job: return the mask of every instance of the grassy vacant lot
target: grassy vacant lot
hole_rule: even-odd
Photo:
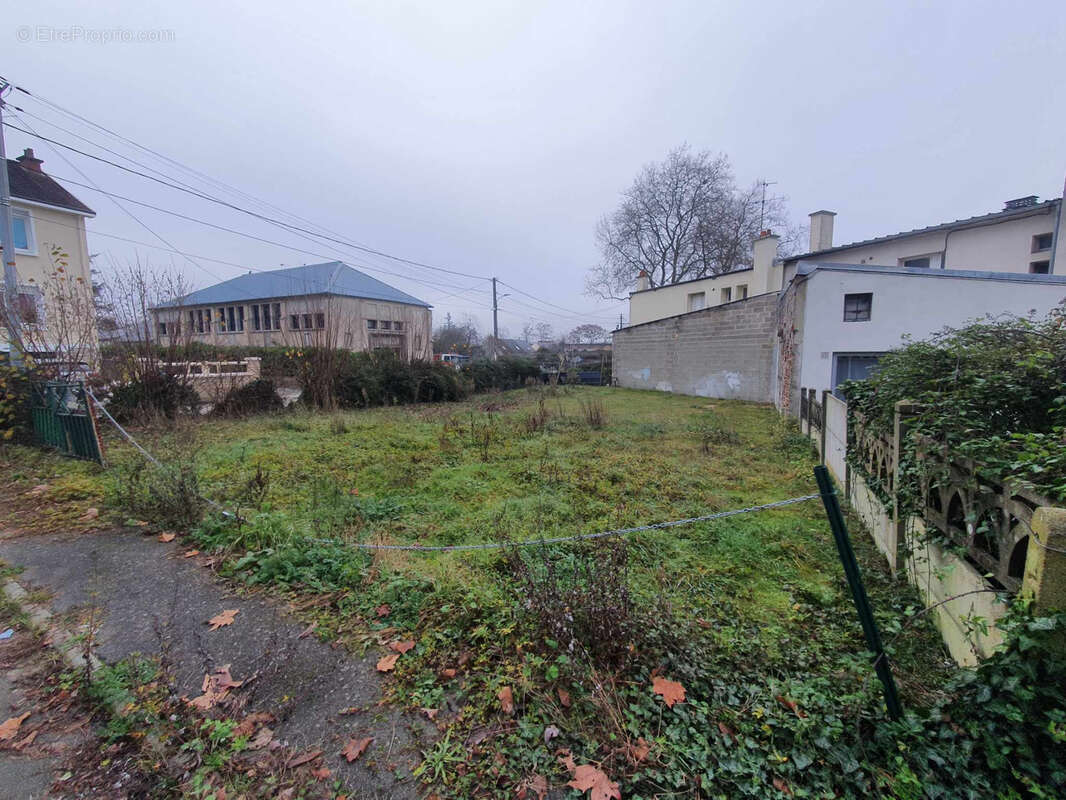
[[[813,493],[811,449],[770,407],[621,389],[537,389],[478,397],[466,403],[328,414],[301,411],[241,420],[203,420],[169,429],[137,431],[138,438],[183,477],[161,482],[124,443],[110,441],[108,470],[13,446],[6,451],[8,519],[26,527],[71,524],[91,505],[119,520],[133,516],[178,527],[195,491],[239,512],[239,523],[210,515],[185,532],[201,550],[217,549],[223,574],[297,597],[325,635],[359,648],[374,640],[377,632],[417,642],[397,663],[389,689],[396,701],[432,711],[443,734],[423,765],[422,777],[441,797],[516,796],[538,797],[541,779],[560,787],[573,777],[566,758],[597,767],[629,797],[822,796],[881,787],[891,796],[914,775],[903,764],[864,762],[861,738],[882,712],[821,504],[814,501],[756,514],[591,543],[455,553],[364,552],[347,542],[457,544],[562,536],[687,517]],[[936,633],[919,623],[894,642],[905,704],[927,704],[947,673]],[[902,583],[891,580],[860,528],[854,539],[887,639],[918,603]],[[687,690],[684,702],[669,707],[652,688],[656,676],[679,682]],[[26,489],[47,484],[32,500]]]

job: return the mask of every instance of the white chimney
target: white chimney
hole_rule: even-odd
[[[774,265],[778,252],[779,237],[768,230],[763,230],[753,243],[753,270],[752,285],[750,291],[752,295],[779,290],[780,273],[776,276],[778,280],[774,280]]]
[[[809,252],[816,252],[828,249],[833,246],[833,231],[835,212],[820,210],[810,214],[810,231]]]
[[[641,291],[650,288],[650,281],[648,272],[644,270],[640,270],[638,274],[637,291]]]

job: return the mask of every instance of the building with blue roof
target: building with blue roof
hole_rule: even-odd
[[[251,272],[194,292],[152,310],[155,340],[164,345],[197,342],[221,346],[326,346],[358,351],[387,348],[409,358],[431,358],[431,305],[339,261],[274,270]]]

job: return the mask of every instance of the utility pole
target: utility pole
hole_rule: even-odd
[[[8,82],[0,82],[0,233],[2,248],[4,286],[3,301],[5,312],[4,324],[9,342],[9,356],[10,364],[18,368],[22,367],[22,340],[17,311],[17,278],[9,180],[3,128],[3,95],[12,88]]]
[[[498,330],[498,313],[497,290],[497,277],[492,277],[493,321],[493,339],[492,360],[496,361],[499,347]]]

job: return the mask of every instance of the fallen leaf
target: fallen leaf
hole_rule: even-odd
[[[711,622],[703,618],[697,618],[696,622],[703,628],[710,628],[712,624]]]
[[[230,610],[225,610],[209,620],[210,630],[214,631],[221,627],[231,625],[234,621],[236,614],[239,613],[239,609],[232,609]]]
[[[439,712],[439,709],[424,708],[420,709],[424,712],[428,719],[435,720]]]
[[[173,532],[164,532],[159,535],[158,540],[165,543],[173,541],[177,535]]]
[[[313,761],[322,755],[322,750],[311,750],[296,756],[289,760],[286,765],[289,768],[294,768]]]
[[[251,736],[260,725],[266,724],[274,721],[275,717],[271,714],[267,712],[256,712],[246,715],[234,731],[234,736]]]
[[[499,691],[497,695],[504,713],[509,714],[513,714],[514,708],[513,694],[510,686],[504,686]]]
[[[261,749],[270,745],[273,739],[273,731],[268,727],[263,726],[259,731],[246,745],[248,749],[253,750]]]
[[[81,519],[87,521],[94,519],[98,517],[100,512],[97,507],[90,507],[84,514]]]
[[[301,639],[307,638],[309,636],[314,633],[317,628],[318,622],[313,622],[305,629],[299,634],[298,638]]]
[[[808,715],[800,709],[795,701],[792,700],[781,695],[776,696],[776,698],[779,703],[790,710],[799,718],[804,718]]]
[[[635,765],[639,764],[645,759],[652,749],[652,745],[643,738],[638,738],[637,742],[629,744],[629,755],[631,762]]]
[[[577,767],[574,761],[570,749],[561,748],[556,751],[557,758],[564,767],[572,774],[576,771]]]
[[[546,745],[548,745],[552,739],[557,738],[560,734],[559,730],[556,726],[552,725],[546,727],[543,733],[543,738]]]
[[[399,657],[398,653],[390,655],[383,656],[377,663],[376,667],[379,672],[388,672],[393,670]]]
[[[735,741],[736,737],[735,732],[727,725],[724,722],[718,721],[717,725],[720,732],[724,736],[726,736]]]
[[[227,696],[229,689],[240,687],[244,681],[235,681],[230,674],[229,664],[219,668],[213,673],[205,674],[202,686],[203,694],[191,701],[187,700],[188,704],[202,711],[206,711],[219,703]]]
[[[391,649],[401,654],[405,653],[412,649],[415,645],[415,640],[407,640],[405,641],[394,641],[389,646]]]
[[[527,779],[520,787],[518,795],[518,800],[524,800],[527,796],[527,792],[531,791],[535,794],[536,800],[545,800],[548,792],[548,786],[547,779],[543,776],[538,774],[534,774]]]
[[[609,777],[602,771],[591,765],[581,765],[576,767],[573,778],[567,785],[582,792],[589,791],[589,800],[608,800],[612,798],[616,800],[621,800],[621,795],[618,783],[610,781]]]
[[[325,766],[311,770],[311,774],[319,781],[323,781],[329,778],[332,774],[330,769]]]
[[[774,787],[778,790],[790,797],[793,796],[793,792],[787,783],[782,779],[778,777],[774,777],[772,781]]]
[[[350,706],[352,707],[347,707],[338,712],[339,715],[350,715],[354,714],[361,713],[364,709],[360,707]]]
[[[48,484],[39,484],[34,487],[28,492],[32,496],[38,496],[48,491],[50,487]]]
[[[0,724],[0,741],[5,741],[14,737],[23,721],[29,717],[31,712],[27,712],[18,717],[13,717]]]
[[[452,668],[446,668],[441,671],[441,675],[446,678],[450,679],[455,678],[457,673],[456,669]]]
[[[391,611],[390,605],[386,604],[382,604],[376,608],[376,612],[379,617],[384,617],[389,615]]]
[[[200,551],[196,549],[192,549],[185,552],[184,554],[184,558],[190,558],[198,555]]]
[[[373,740],[372,736],[367,738],[359,739],[352,738],[341,752],[341,755],[344,756],[349,763],[353,762],[361,756],[366,750],[369,745]]]
[[[667,706],[672,708],[673,705],[679,702],[684,702],[685,696],[685,690],[682,684],[678,682],[657,676],[653,678],[653,693],[661,695]]]
[[[571,700],[569,692],[565,689],[559,688],[557,691],[558,695],[561,705],[565,708],[569,708],[571,705]]]
[[[36,738],[39,732],[38,730],[34,730],[20,740],[16,742],[12,745],[15,750],[20,751],[31,744]]]

